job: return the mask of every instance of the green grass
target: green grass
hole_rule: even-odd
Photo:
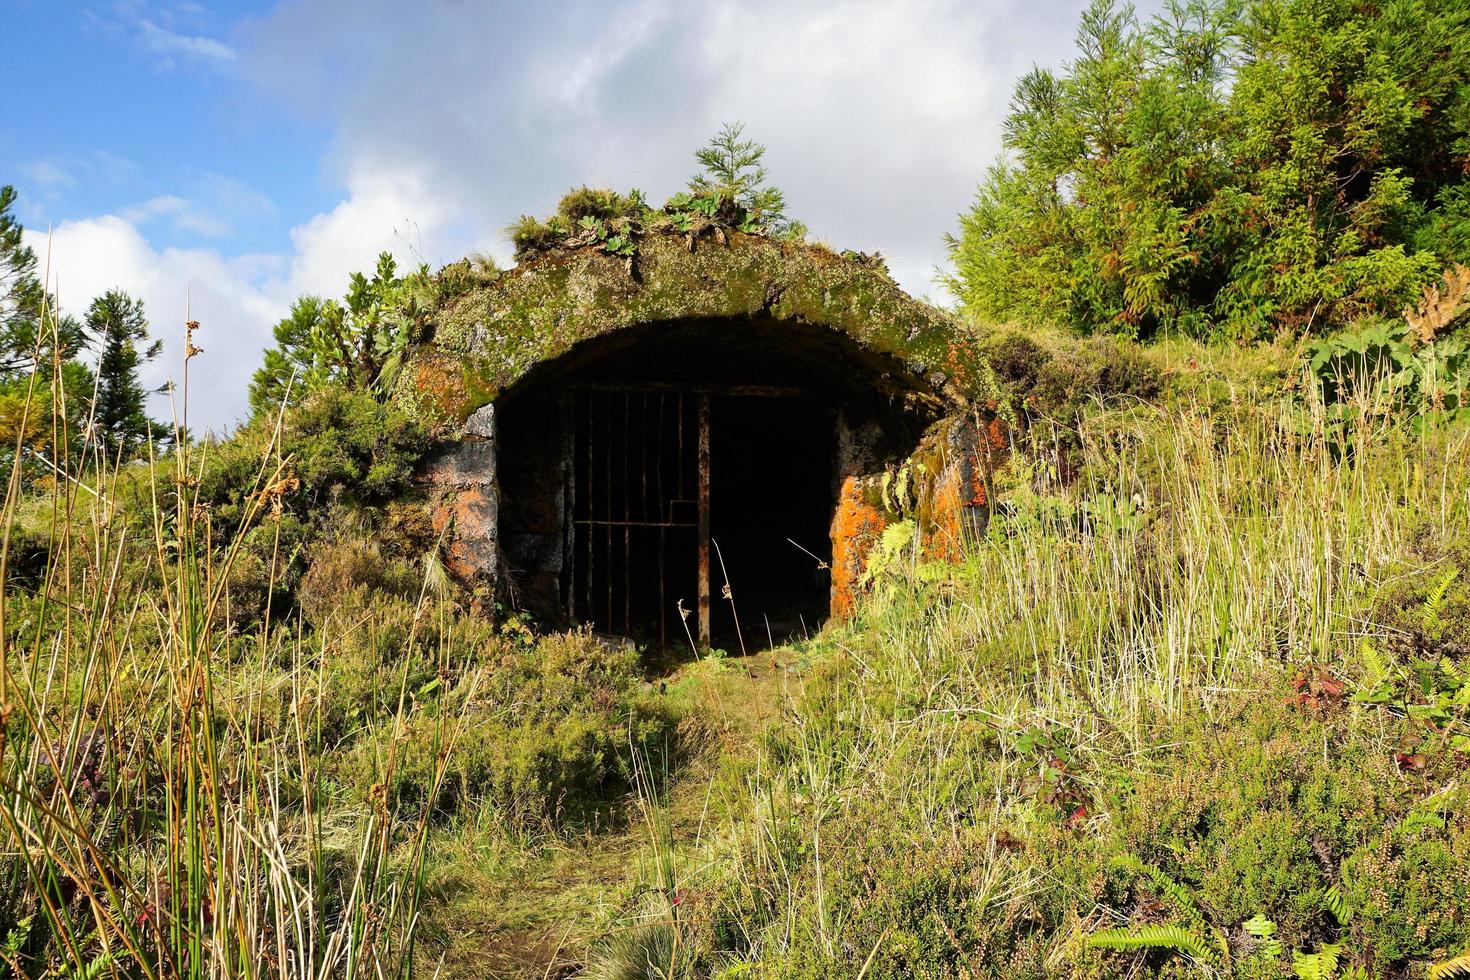
[[[1346,429],[1292,372],[1299,350],[1225,351],[1172,342],[1138,354],[1166,370],[1163,393],[1146,403],[1120,394],[1039,426],[1002,477],[1002,507],[959,565],[925,563],[920,548],[895,548],[853,622],[830,625],[812,641],[752,658],[702,659],[650,678],[638,657],[575,634],[539,637],[462,612],[407,509],[274,507],[271,495],[232,490],[226,531],[193,494],[212,485],[206,446],[119,470],[77,458],[70,482],[12,487],[4,518],[9,531],[0,759],[0,976],[78,973],[106,976],[521,976],[666,977],[1279,976],[1334,969],[1337,976],[1417,976],[1470,950],[1470,835],[1462,776],[1470,735],[1470,432],[1365,410]],[[295,466],[255,431],[254,487],[267,487]],[[273,577],[291,574],[305,617],[266,597],[293,594]],[[243,443],[223,452],[231,472],[245,470]]]
[[[5,507],[7,587],[0,618],[0,976],[231,977],[406,977],[443,955],[444,916],[426,925],[427,901],[452,895],[442,872],[458,842],[478,857],[500,848],[506,874],[532,866],[527,841],[564,839],[619,819],[611,802],[633,778],[631,744],[660,741],[670,719],[641,677],[636,657],[577,634],[539,638],[456,610],[433,551],[404,558],[388,548],[361,561],[349,547],[362,516],[327,507],[320,527],[297,519],[274,492],[301,464],[256,430],[245,444],[227,447],[225,464],[238,473],[249,445],[258,452],[223,521],[200,490],[217,476],[214,446],[200,445],[123,467],[111,466],[84,443],[58,462],[64,481],[16,468]],[[260,598],[279,594],[304,534],[316,537],[319,560],[305,584],[323,595],[310,622]],[[248,558],[257,568],[243,585],[236,564]]]
[[[227,585],[236,543],[211,541],[208,520],[194,498],[202,452],[184,449],[161,461],[114,469],[84,443],[55,463],[69,477],[29,500],[22,498],[23,473],[17,464],[5,505],[7,544],[20,516],[40,551],[5,596],[0,671],[0,816],[6,843],[0,858],[0,917],[8,934],[3,968],[8,974],[155,977],[246,976],[404,976],[412,961],[428,813],[391,806],[381,793],[346,798],[333,783],[309,706],[335,651],[331,643],[278,628],[244,636],[226,627]],[[374,720],[388,746],[386,773],[405,738],[409,704],[401,692],[396,705]],[[267,496],[257,493],[241,522],[243,531],[270,520]],[[280,461],[267,452],[257,461],[256,488],[279,477]],[[143,493],[152,505],[131,514],[119,503],[123,491]],[[419,737],[441,738],[443,719],[421,726]],[[48,415],[58,406],[34,405],[31,410]],[[442,780],[442,763],[428,778]]]
[[[1082,479],[1058,487],[1043,464],[1018,470],[1004,511],[960,567],[897,563],[847,630],[831,630],[793,718],[777,730],[729,803],[728,847],[707,861],[707,964],[764,976],[936,976],[1167,973],[1187,969],[1192,948],[1229,949],[1199,967],[1239,975],[1276,975],[1327,944],[1340,944],[1342,963],[1376,976],[1417,969],[1470,948],[1470,827],[1456,810],[1470,718],[1463,653],[1436,664],[1430,691],[1421,661],[1443,651],[1407,648],[1382,599],[1391,594],[1439,637],[1470,632],[1468,609],[1440,595],[1470,531],[1470,434],[1386,420],[1340,444],[1311,404],[1240,388],[1224,405],[1183,402],[1086,413],[1081,426]],[[1284,950],[1275,960],[1229,944],[1257,913],[1275,921]],[[1088,943],[1094,934],[1124,935],[1172,926],[1198,937],[1171,952],[1155,942]],[[1386,669],[1365,663],[1363,651],[1393,648],[1396,691],[1363,701]],[[1357,913],[1349,929],[1324,910],[1329,888]],[[1148,862],[1153,877],[1116,870],[1125,855]]]

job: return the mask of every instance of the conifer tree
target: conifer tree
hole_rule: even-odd
[[[60,314],[39,276],[35,251],[25,243],[24,228],[11,212],[18,196],[9,185],[0,187],[0,472],[9,472],[15,448],[19,445],[23,460],[23,479],[47,475],[61,454],[57,439],[72,440],[78,434],[77,422],[87,414],[85,400],[93,389],[91,370],[77,358],[84,340],[80,324],[72,317]]]
[[[130,457],[152,434],[154,425],[144,410],[145,391],[139,379],[139,368],[161,352],[162,341],[148,342],[148,326],[142,302],[119,290],[110,290],[92,301],[85,318],[85,329],[98,358],[95,402],[93,408],[93,422],[111,456]]]
[[[1470,258],[1470,9],[1460,0],[1407,0],[1380,8],[1341,0],[1166,0],[1162,13],[1144,23],[1119,0],[1093,0],[1080,21],[1076,58],[1055,72],[1037,68],[1019,80],[1005,126],[1006,156],[988,172],[950,247],[955,271],[948,284],[965,310],[984,320],[1065,322],[1082,331],[1147,335],[1162,331],[1256,339],[1280,331],[1320,331],[1374,314],[1395,316],[1449,265]]]
[[[69,317],[56,317],[54,302],[48,304],[44,286],[37,274],[37,258],[33,249],[25,244],[23,227],[11,213],[17,197],[13,186],[0,186],[0,382],[24,373],[39,361],[50,361],[51,340],[59,341],[61,362],[74,359],[83,344],[79,325]],[[47,330],[42,330],[43,315],[47,317]],[[44,336],[54,331],[55,338]]]

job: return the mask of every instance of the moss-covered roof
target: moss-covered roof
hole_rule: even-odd
[[[670,321],[768,316],[779,323],[822,325],[846,333],[863,349],[897,358],[933,390],[955,401],[990,396],[991,376],[968,333],[951,316],[902,292],[877,260],[837,254],[818,245],[731,232],[696,241],[681,234],[651,233],[640,238],[636,259],[630,260],[594,247],[554,250],[506,271],[481,276],[462,271],[467,282],[436,316],[432,339],[415,351],[400,380],[397,397],[417,417],[434,427],[456,426],[512,386],[534,366],[567,353],[580,342],[639,325]]]

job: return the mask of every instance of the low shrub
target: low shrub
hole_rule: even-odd
[[[642,678],[636,650],[606,646],[587,633],[565,633],[528,640],[486,637],[462,664],[453,663],[460,639],[439,647],[440,667],[432,671],[381,657],[381,651],[364,651],[356,665],[342,665],[345,676],[333,682],[347,703],[402,693],[431,715],[453,714],[444,739],[455,742],[442,787],[433,804],[440,814],[449,814],[465,804],[488,802],[508,825],[574,819],[629,788],[634,747],[662,756],[673,734],[675,718]],[[344,774],[360,791],[381,783],[397,806],[421,802],[447,743],[384,732],[357,743],[344,762]],[[368,677],[375,679],[374,690],[367,690]]]

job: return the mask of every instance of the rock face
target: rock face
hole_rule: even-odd
[[[798,509],[824,494],[827,532],[818,544],[788,541],[833,577],[822,585],[824,613],[848,613],[867,550],[889,520],[918,514],[926,532],[953,537],[982,510],[995,381],[968,332],[944,312],[906,296],[877,261],[836,255],[823,247],[730,232],[718,240],[647,234],[632,261],[590,247],[550,253],[507,272],[473,277],[437,317],[432,337],[411,356],[395,396],[431,429],[439,445],[422,471],[436,527],[445,532],[448,567],[486,599],[525,608],[552,625],[592,619],[601,630],[637,632],[614,607],[621,602],[630,621],[654,567],[634,552],[657,551],[659,602],[674,606],[664,586],[685,588],[664,559],[683,569],[686,528],[692,543],[713,539],[721,555],[787,520],[781,500]],[[884,495],[884,487],[917,451],[923,457],[907,501]],[[818,464],[804,459],[800,445],[779,439],[789,423],[825,454]],[[677,493],[665,477],[688,474]]]

